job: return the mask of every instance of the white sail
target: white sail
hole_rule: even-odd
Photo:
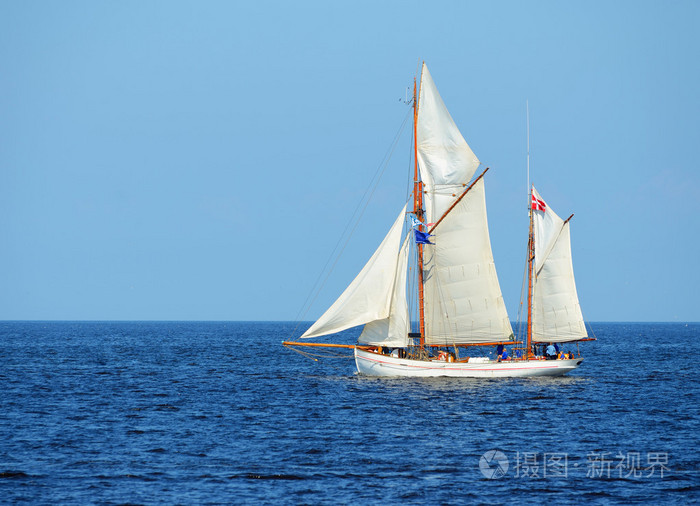
[[[543,360],[532,355],[531,350],[507,360],[475,356],[459,359],[456,347],[462,345],[492,346],[497,343],[516,343],[500,288],[490,243],[483,177],[472,179],[480,163],[464,139],[440,97],[427,67],[423,63],[419,97],[414,97],[416,164],[420,166],[420,175],[414,183],[422,189],[414,195],[413,231],[429,232],[428,236],[410,234],[400,246],[406,206],[379,247],[355,279],[329,309],[300,337],[307,338],[334,333],[365,324],[357,342],[365,346],[337,344],[327,346],[352,347],[358,373],[373,376],[483,378],[506,377],[560,376],[577,368],[584,359],[570,353],[555,360]],[[528,349],[532,341],[572,341],[586,336],[573,277],[568,223],[562,220],[542,202],[538,202],[539,214],[532,210],[531,238],[537,241],[536,250],[529,253],[528,283],[535,291],[528,291]],[[413,340],[407,298],[409,247],[414,239],[419,243],[416,251],[417,269],[410,278],[418,282],[418,301],[421,318],[420,343]],[[435,357],[424,345],[455,347],[454,355],[443,351]],[[284,346],[324,346],[320,343],[284,341]]]
[[[406,295],[406,282],[409,252],[409,241],[412,235],[408,234],[400,251],[396,269],[396,273],[389,317],[367,323],[364,328],[358,340],[360,343],[377,346],[402,347],[408,345],[408,334],[410,330],[410,320]]]
[[[357,276],[336,301],[301,337],[308,338],[330,334],[373,321],[382,320],[389,317],[397,272],[397,267],[402,230],[405,217],[406,209],[405,205],[389,232],[373,255]]]
[[[512,339],[512,330],[500,288],[491,249],[486,212],[484,182],[481,178],[465,196],[436,227],[431,241],[435,244],[424,246],[424,267],[426,344],[471,344],[500,341]]]
[[[426,65],[423,64],[421,76],[420,95],[418,105],[417,134],[418,161],[425,194],[425,207],[429,221],[437,220],[463,190],[463,186],[471,179],[480,163],[458,129],[440,96]]]
[[[570,232],[569,223],[561,219],[542,199],[533,186],[533,196],[540,202],[539,209],[532,209],[535,244],[535,271],[533,287],[532,332],[534,342],[564,342],[588,337],[581,311],[574,278],[570,241]]]

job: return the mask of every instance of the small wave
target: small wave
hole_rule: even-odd
[[[22,471],[18,471],[8,470],[9,471],[0,472],[0,479],[14,479],[29,478],[30,476]]]
[[[242,474],[233,475],[228,478],[231,479],[238,479],[267,480],[305,480],[306,478],[302,476],[295,475],[289,474],[265,474],[247,473]]]
[[[134,479],[150,482],[158,481],[155,478],[147,476],[138,475],[130,474],[125,474],[120,476],[123,478]]]
[[[678,492],[683,493],[694,492],[700,490],[700,486],[687,486],[685,487],[673,489],[667,489],[671,492]]]
[[[584,492],[583,495],[586,499],[600,498],[609,497],[614,497],[613,495],[605,491],[601,490],[602,491],[598,491]]]
[[[155,406],[158,411],[169,410],[179,411],[179,408],[176,407],[169,404],[159,404]]]

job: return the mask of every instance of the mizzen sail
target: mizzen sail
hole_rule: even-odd
[[[545,203],[533,187],[532,209],[535,245],[534,288],[532,315],[532,330],[533,340],[537,342],[563,342],[586,338],[587,334],[580,306],[575,283],[571,253],[569,220],[564,221]]]

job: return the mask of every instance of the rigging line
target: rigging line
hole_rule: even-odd
[[[594,338],[597,339],[597,337],[590,322],[583,316],[583,312],[581,309],[580,304],[580,300],[579,302],[579,310],[581,311],[581,315],[584,323],[584,328],[585,330],[586,325],[590,331],[593,335]]]
[[[522,340],[523,336],[523,304],[525,300],[525,289],[527,282],[527,264],[528,266],[527,258],[529,254],[529,246],[526,250],[525,263],[523,273],[523,279],[521,285],[520,303],[518,313],[518,338]]]
[[[544,257],[541,261],[540,268],[535,270],[535,280],[539,274],[542,270],[554,247],[558,241],[561,236],[564,229],[574,215],[572,213],[568,219],[563,222],[557,234],[556,238],[553,240],[550,239],[550,246],[543,256]]]
[[[586,321],[584,317],[584,325],[587,325],[589,329],[593,335],[594,338],[597,339],[597,336],[596,336],[592,326],[591,323]]]
[[[320,360],[314,357],[325,358],[342,358],[344,359],[353,358],[355,357],[342,354],[335,354],[329,353],[325,354],[319,353],[311,353],[306,351],[300,350],[290,346],[286,346],[287,348],[292,350],[307,358],[308,358],[317,362]]]
[[[443,328],[446,335],[450,335],[449,334],[451,330],[450,325],[451,323],[449,315],[447,303],[447,299],[444,293],[442,284],[436,271],[435,275],[436,277],[433,285],[437,287],[438,295],[438,300],[440,301],[440,305],[443,309],[444,314],[446,323]],[[433,252],[433,257],[435,254]]]
[[[389,148],[385,154],[369,184],[355,209],[344,230],[325,264],[318,276],[314,284],[296,318],[296,324],[291,334],[293,336],[297,331],[302,319],[308,312],[326,283],[328,279],[359,223],[375,191],[382,176],[386,169],[396,147],[410,115],[410,109],[406,114]],[[334,262],[326,274],[325,279],[319,284],[329,264],[347,233],[350,226],[356,220],[355,224],[347,237],[345,243],[340,251],[337,255]],[[359,215],[355,218],[364,200],[365,202]],[[310,301],[312,294],[314,294]]]
[[[318,359],[317,359],[313,357],[308,353],[304,351],[296,349],[297,348],[291,347],[286,347],[289,349],[296,352],[305,357],[315,361],[318,362]]]
[[[354,225],[346,239],[346,240],[331,267],[325,277],[317,292],[314,296],[309,306],[304,314],[305,315],[313,304],[325,286],[330,276],[350,241],[361,220],[378,185],[379,180],[384,171],[383,169],[375,185],[365,203]],[[383,166],[385,170],[387,165]]]
[[[413,323],[419,320],[418,297],[418,277],[417,258],[417,250],[415,242],[412,239],[411,244],[411,254],[409,266],[409,277],[408,275],[409,282],[408,286],[409,290],[409,314],[412,319],[410,323],[412,333],[414,329]]]
[[[394,150],[399,137],[405,126],[408,117],[407,113],[388,150],[370,181],[356,207],[347,223],[345,228],[314,284],[297,317],[297,327],[300,322],[300,318],[308,312],[307,302],[310,306],[313,302],[309,303],[309,299],[317,288],[318,284],[341,243],[347,233],[350,226],[355,219],[358,211],[373,184],[376,186],[378,183]],[[295,326],[293,333],[297,330]],[[385,167],[382,169],[382,164]],[[379,177],[376,176],[379,172]]]
[[[415,141],[414,135],[414,131],[415,130],[411,129],[411,141],[409,144],[409,157],[408,172],[406,180],[407,181],[406,192],[406,201],[408,201],[412,193],[411,188],[413,184],[413,176],[414,164],[413,160],[414,152],[414,148],[413,144]]]

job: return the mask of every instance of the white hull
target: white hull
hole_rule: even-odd
[[[577,368],[584,359],[580,358],[563,360],[519,360],[500,362],[491,361],[486,363],[450,362],[434,360],[426,361],[396,358],[355,348],[354,353],[356,365],[359,373],[363,375],[374,376],[430,377],[496,378],[501,377],[523,377],[556,376],[563,375]]]

